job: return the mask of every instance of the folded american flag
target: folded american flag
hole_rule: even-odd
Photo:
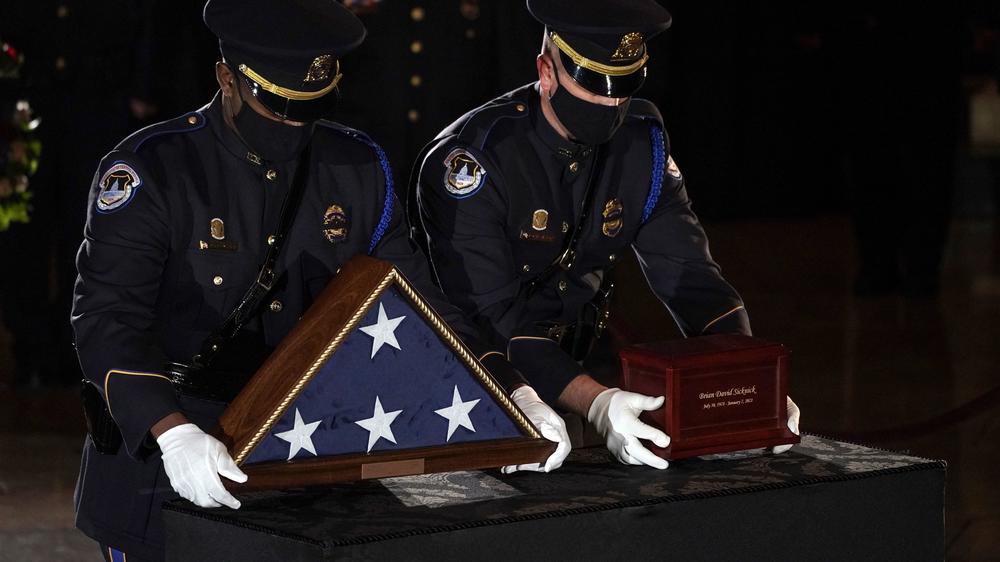
[[[520,437],[522,433],[510,416],[464,362],[445,344],[426,320],[398,291],[395,286],[382,293],[379,299],[304,388],[247,458],[246,464],[393,450]]]

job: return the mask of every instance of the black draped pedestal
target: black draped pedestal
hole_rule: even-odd
[[[256,493],[241,496],[242,509],[199,509],[182,500],[165,506],[168,560],[280,560],[287,561],[350,560],[505,560],[849,560],[943,560],[945,463],[805,435],[801,443],[785,454],[746,452],[676,461],[665,471],[616,464],[603,449],[578,449],[556,473],[502,475],[498,471],[449,473],[368,481],[322,489]]]

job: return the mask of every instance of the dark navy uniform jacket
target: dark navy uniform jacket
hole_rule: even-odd
[[[76,496],[78,526],[93,538],[137,556],[162,557],[163,542],[159,505],[175,497],[148,429],[167,414],[179,410],[207,431],[213,426],[225,405],[178,395],[163,370],[167,361],[189,363],[209,333],[220,325],[256,277],[297,162],[263,162],[246,148],[224,121],[220,95],[199,111],[144,129],[125,140],[102,160],[92,187],[85,238],[78,255],[78,276],[72,319],[80,361],[87,379],[101,389],[125,442],[117,455],[99,455],[88,440]],[[395,264],[508,389],[521,380],[499,352],[488,352],[458,309],[448,304],[432,282],[426,258],[411,246],[400,206],[394,200],[390,170],[381,150],[364,134],[333,123],[321,122],[314,133],[308,181],[299,211],[276,267],[281,280],[256,323],[246,328],[264,348],[246,350],[258,364],[280,342],[345,261],[363,252]]]
[[[710,255],[707,238],[694,213],[680,171],[673,162],[659,112],[651,102],[634,98],[624,124],[601,150],[601,159],[590,216],[581,234],[573,267],[549,277],[542,287],[529,294],[527,285],[561,254],[565,240],[576,227],[589,175],[595,164],[594,150],[562,139],[544,118],[535,84],[529,84],[466,114],[444,131],[421,165],[418,198],[420,214],[428,239],[432,263],[444,293],[490,331],[494,344],[508,346],[509,360],[531,380],[543,399],[553,402],[571,380],[582,373],[581,366],[544,335],[539,323],[573,323],[583,305],[594,297],[603,278],[629,248],[635,252],[650,287],[668,309],[686,337],[719,332],[751,333],[741,298],[725,280]]]

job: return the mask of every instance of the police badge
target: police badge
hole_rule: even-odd
[[[453,197],[464,198],[472,195],[484,184],[486,172],[476,159],[464,149],[458,148],[452,151],[444,161],[446,168],[444,182],[447,190]]]
[[[620,233],[623,225],[622,215],[623,211],[623,204],[617,199],[611,199],[606,203],[602,213],[603,222],[602,223],[602,231],[605,236],[614,237]]]
[[[126,205],[130,200],[135,191],[142,183],[138,175],[132,167],[121,161],[117,162],[103,174],[99,182],[101,188],[97,198],[96,206],[99,212],[111,212]]]
[[[341,242],[346,239],[348,230],[348,223],[346,215],[341,206],[334,204],[329,206],[324,215],[323,224],[323,234],[330,243],[334,243]]]

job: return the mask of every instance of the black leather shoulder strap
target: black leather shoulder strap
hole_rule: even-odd
[[[254,282],[247,290],[240,302],[227,318],[225,322],[204,341],[200,353],[192,359],[192,365],[197,368],[207,368],[212,361],[235,336],[244,325],[259,313],[261,304],[273,288],[275,280],[275,266],[286,237],[295,219],[308,178],[312,144],[305,148],[300,156],[290,188],[282,204],[278,225],[262,266]]]

